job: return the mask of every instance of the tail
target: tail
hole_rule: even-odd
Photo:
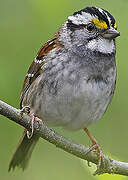
[[[27,135],[26,134],[26,130],[25,130],[22,137],[21,138],[17,148],[13,156],[9,165],[9,167],[8,171],[10,171],[12,169],[14,170],[16,166],[22,168],[23,170],[26,169],[27,166],[30,158],[32,154],[34,148],[39,138],[40,137],[34,134],[31,139],[28,139]]]

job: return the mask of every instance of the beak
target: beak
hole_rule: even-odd
[[[120,36],[120,32],[119,32],[113,28],[111,27],[112,28],[108,29],[101,33],[102,36],[107,39],[113,39],[119,36]]]

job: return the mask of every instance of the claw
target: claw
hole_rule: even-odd
[[[29,140],[33,135],[34,131],[34,121],[37,121],[41,126],[42,124],[42,120],[36,117],[35,117],[34,113],[32,114],[30,114],[30,107],[28,106],[24,106],[20,111],[21,116],[24,112],[25,113],[32,119],[31,122],[31,131],[28,131],[27,129],[27,136]]]
[[[22,113],[26,113],[27,115],[30,114],[30,107],[29,106],[25,106],[21,109],[20,110],[21,115]]]
[[[34,114],[29,115],[31,114],[27,114],[32,118],[31,123],[31,132],[27,130],[27,136],[29,140],[33,135],[34,129],[34,124],[35,118]]]
[[[31,132],[29,131],[27,131],[27,136],[29,139],[33,136],[34,128],[34,122],[37,121],[41,126],[42,124],[42,120],[37,117],[36,118],[34,114],[28,114],[31,118],[32,119],[31,122]]]
[[[94,150],[97,150],[99,159],[98,160],[98,165],[97,165],[99,169],[101,165],[104,161],[104,159],[102,151],[100,146],[97,142],[96,144],[93,144],[89,149],[87,153],[88,153]]]
[[[92,145],[89,149],[87,153],[88,153],[94,150],[97,150],[98,154],[98,161],[97,168],[100,168],[101,165],[104,161],[104,157],[100,146],[97,142],[95,138],[91,135],[87,128],[84,129],[87,134],[92,142]]]

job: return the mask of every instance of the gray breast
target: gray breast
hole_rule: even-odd
[[[44,73],[39,77],[36,83],[36,87],[33,93],[35,94],[33,100],[32,111],[44,121],[47,125],[54,126],[62,126],[66,128],[75,130],[79,129],[84,128],[100,119],[103,115],[106,109],[112,98],[115,86],[116,72],[114,57],[111,57],[110,61],[107,56],[100,59],[101,60],[95,58],[95,61],[93,61],[86,56],[86,61],[84,57],[80,59],[76,58],[72,59],[72,57],[68,57],[67,58],[65,54],[64,59],[56,59],[49,59],[48,64],[46,65]],[[103,63],[107,59],[108,62]],[[87,61],[91,61],[89,65]],[[97,64],[97,60],[99,61]]]

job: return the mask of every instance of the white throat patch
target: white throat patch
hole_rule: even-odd
[[[110,53],[111,53],[115,51],[115,47],[114,42],[113,40],[110,40],[102,38],[97,38],[99,39],[94,39],[90,41],[87,45],[87,48],[92,50],[93,52],[95,50],[100,52],[103,53],[107,53],[105,54]]]

